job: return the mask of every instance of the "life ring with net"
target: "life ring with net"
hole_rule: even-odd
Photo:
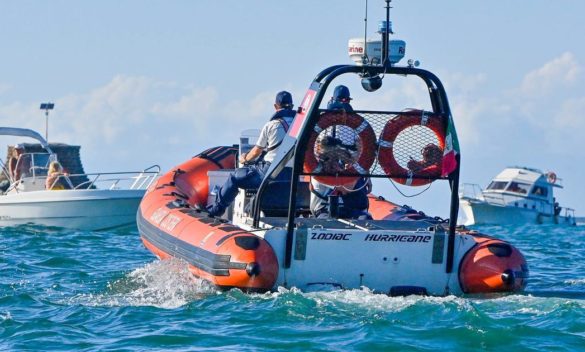
[[[317,181],[330,186],[353,185],[360,175],[367,175],[375,160],[376,140],[376,135],[370,124],[359,114],[342,111],[338,112],[326,112],[320,116],[309,138],[305,155],[303,168],[305,173],[312,174]]]
[[[430,183],[441,176],[442,157],[445,146],[445,132],[444,119],[436,115],[426,114],[420,110],[411,110],[402,113],[386,123],[380,137],[378,144],[378,162],[386,174],[396,182],[410,186],[421,186]],[[411,157],[419,153],[423,160],[416,160]],[[411,136],[400,137],[400,134],[410,132]]]

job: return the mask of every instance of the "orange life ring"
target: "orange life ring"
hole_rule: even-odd
[[[323,165],[318,159],[315,150],[317,139],[320,133],[330,127],[335,126],[346,126],[354,130],[359,137],[360,145],[359,150],[360,154],[357,160],[344,170],[340,172],[341,176],[321,176],[315,175],[314,178],[321,183],[332,186],[347,185],[355,183],[359,175],[367,174],[375,160],[376,140],[376,135],[370,124],[361,116],[355,113],[350,113],[343,111],[338,112],[327,112],[320,116],[319,120],[313,130],[309,139],[304,161],[304,172],[313,174],[318,173],[323,170]],[[356,176],[343,176],[343,174],[356,174]]]
[[[378,160],[384,172],[396,182],[410,186],[421,186],[427,184],[440,177],[441,171],[442,152],[445,147],[445,126],[442,118],[436,115],[424,115],[422,111],[418,110],[413,110],[404,112],[387,122],[381,134],[378,144],[379,151]],[[439,145],[431,144],[426,146],[421,150],[421,154],[425,155],[425,153],[430,152],[434,149],[435,155],[439,149],[441,153],[440,158],[434,157],[430,166],[422,164],[420,169],[415,171],[401,166],[397,161],[394,155],[394,143],[398,135],[404,130],[414,126],[423,126],[432,130],[437,138]],[[412,160],[408,164],[415,163],[421,163]]]
[[[552,184],[556,183],[557,179],[557,177],[556,173],[552,172],[549,172],[547,175],[547,181]]]

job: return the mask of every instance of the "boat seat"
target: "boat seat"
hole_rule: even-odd
[[[267,187],[260,205],[260,209],[266,217],[288,217],[290,186],[290,181],[271,181]],[[308,211],[310,208],[310,197],[309,182],[299,182],[296,195],[296,205],[297,211]]]
[[[270,180],[265,191],[263,193],[263,197],[260,206],[260,210],[263,212],[264,216],[271,217],[284,217],[288,216],[288,212],[290,188],[290,182],[292,175],[292,169],[287,167],[281,172],[275,180]],[[297,210],[301,211],[309,211],[310,205],[310,197],[309,182],[299,182],[297,190]],[[257,189],[246,189],[246,197],[256,197]]]

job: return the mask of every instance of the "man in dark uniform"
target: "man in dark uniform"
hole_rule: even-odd
[[[340,197],[343,203],[342,211],[338,215],[342,218],[357,218],[370,216],[367,212],[369,205],[367,194],[371,192],[372,184],[369,178],[360,177],[351,188],[339,186],[334,187],[323,184],[313,178],[311,180],[311,198],[310,207],[312,214],[316,217],[327,217],[331,211],[329,202],[329,198],[332,194]],[[350,103],[351,99],[349,89],[343,85],[339,85],[335,87],[333,95],[327,105],[327,110],[338,110],[350,113],[354,111]],[[329,143],[335,145],[345,145],[348,141],[343,141],[339,137],[325,136],[323,143]],[[339,125],[339,129],[348,129],[352,132],[342,131],[337,131],[346,137],[352,136],[356,133],[348,127]],[[351,143],[355,143],[354,139]]]
[[[344,110],[347,112],[353,112],[353,108],[350,104],[351,99],[349,89],[343,85],[339,85],[335,87],[333,95],[327,105],[327,110]]]

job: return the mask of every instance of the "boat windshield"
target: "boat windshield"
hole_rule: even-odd
[[[21,170],[21,177],[31,177],[46,176],[48,168],[50,162],[56,160],[56,158],[54,155],[47,153],[25,153],[20,156],[17,162],[17,168]]]
[[[493,181],[488,185],[487,189],[490,190],[504,190],[506,186],[509,183],[506,181]]]
[[[507,187],[506,191],[516,193],[524,194],[528,194],[528,190],[530,189],[531,185],[517,182],[510,182],[509,186]]]

